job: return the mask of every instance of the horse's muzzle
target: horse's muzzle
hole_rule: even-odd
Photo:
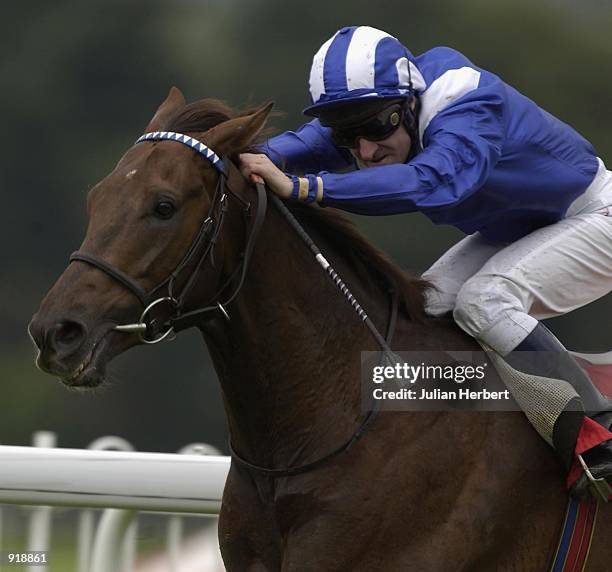
[[[84,323],[76,319],[49,320],[48,322],[35,314],[28,327],[28,332],[38,351],[36,365],[42,370],[58,377],[66,384],[72,386],[91,386],[98,385],[103,379],[101,368],[96,363],[98,344],[91,342],[89,333]]]

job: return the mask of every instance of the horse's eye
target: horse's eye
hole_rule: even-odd
[[[156,205],[154,210],[157,217],[164,219],[168,219],[172,217],[175,211],[175,207],[172,202],[166,201],[159,201]]]

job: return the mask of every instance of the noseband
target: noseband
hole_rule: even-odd
[[[203,143],[186,135],[173,132],[152,132],[142,136],[136,142],[168,140],[181,143],[193,149],[209,161],[218,173],[218,180],[211,206],[194,240],[183,258],[169,276],[151,290],[147,292],[132,278],[95,254],[76,250],[70,257],[70,262],[79,261],[94,266],[130,290],[140,300],[143,310],[138,322],[118,325],[114,329],[119,332],[136,333],[143,343],[154,344],[169,338],[176,332],[194,325],[206,313],[219,310],[228,321],[230,316],[225,308],[238,294],[243,284],[256,237],[265,217],[267,206],[267,196],[263,184],[257,184],[257,203],[254,218],[252,213],[251,204],[232,191],[228,185],[228,180],[232,171],[238,176],[237,170],[227,159],[223,159]],[[207,259],[214,263],[214,248],[220,234],[228,207],[228,196],[242,203],[246,234],[245,245],[238,265],[212,298],[210,303],[195,310],[185,311],[186,301],[195,283],[200,269]],[[152,310],[160,306],[169,306],[171,316],[160,324],[151,315]],[[189,266],[193,266],[180,291],[176,293],[176,282]],[[223,294],[234,280],[238,280],[232,292],[223,299]],[[158,294],[165,287],[166,295]]]

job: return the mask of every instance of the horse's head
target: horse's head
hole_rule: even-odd
[[[72,386],[95,386],[104,380],[106,364],[115,356],[157,332],[119,331],[117,325],[131,323],[134,330],[156,330],[155,320],[160,321],[180,303],[182,313],[212,297],[225,279],[224,267],[231,249],[217,232],[229,198],[221,200],[219,190],[226,179],[211,161],[185,144],[170,140],[153,140],[135,144],[122,158],[112,172],[89,192],[87,199],[89,222],[84,241],[69,265],[43,300],[29,327],[30,334],[38,349],[37,365]],[[251,114],[234,117],[220,102],[208,101],[213,110],[202,114],[202,102],[188,106],[179,90],[173,88],[147,128],[147,132],[182,131],[204,143],[219,156],[229,157],[251,144],[265,122],[271,104]],[[244,205],[255,197],[233,166],[229,177],[234,197]],[[139,320],[145,306],[157,299],[169,296],[174,299],[159,304]],[[204,257],[206,279],[191,286]]]

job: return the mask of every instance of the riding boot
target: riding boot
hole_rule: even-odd
[[[543,324],[539,323],[536,327],[505,359],[513,368],[528,374],[566,381],[573,387],[580,397],[571,400],[556,420],[553,435],[553,444],[568,472],[574,461],[575,445],[585,414],[600,424],[606,429],[610,430],[612,425],[612,401],[603,396],[597,389],[590,378],[561,343]],[[603,478],[612,484],[612,440],[603,443],[585,452],[582,456],[594,478]],[[571,494],[582,496],[589,489],[589,481],[584,473],[572,487]]]

